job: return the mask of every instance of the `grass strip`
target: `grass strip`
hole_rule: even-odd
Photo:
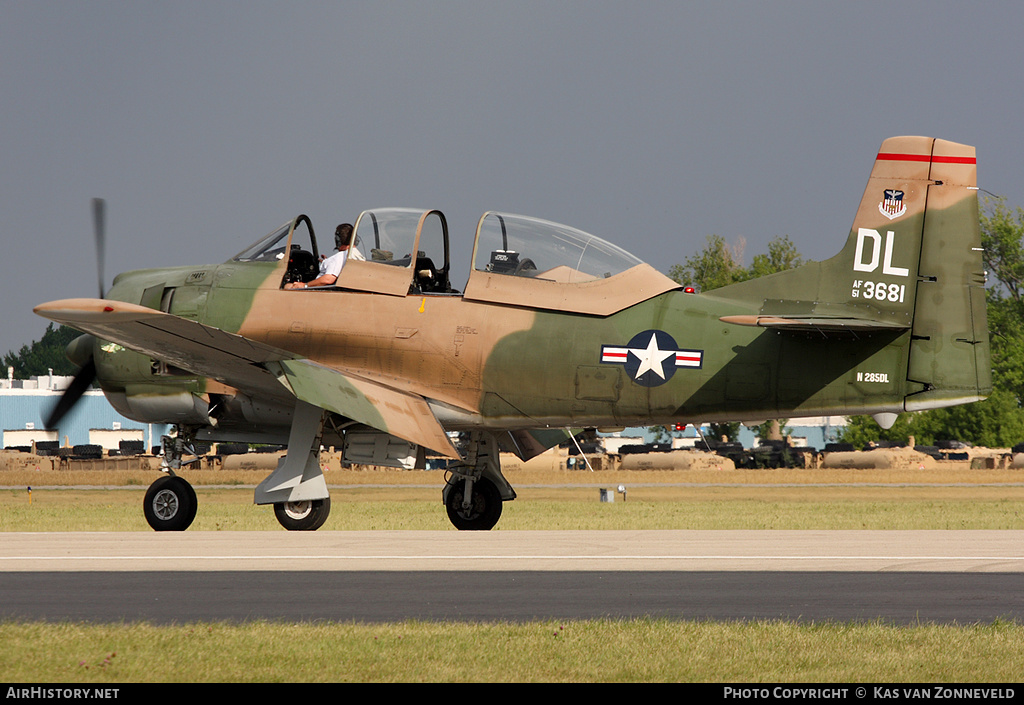
[[[408,622],[389,624],[323,623],[287,624],[269,622],[189,624],[157,627],[146,623],[88,625],[77,623],[0,623],[0,671],[8,682],[118,683],[177,682],[717,682],[921,683],[1016,682],[1024,668],[1024,627],[1010,622],[960,626],[922,625],[900,628],[880,623],[833,623],[801,625],[774,620],[725,623],[639,619],[483,624]]]
[[[758,488],[744,487],[643,487],[629,491],[627,501],[601,502],[594,488],[524,488],[515,501],[506,503],[497,530],[813,529],[932,530],[955,529],[1024,530],[1024,488],[876,487],[823,488],[813,487]],[[143,489],[67,489],[34,489],[30,496],[26,489],[0,490],[0,531],[151,531],[142,514]],[[391,487],[387,488],[349,488],[332,492],[332,512],[322,530],[451,530],[438,489]],[[199,511],[190,531],[283,531],[269,507],[253,506],[251,488],[216,488],[198,486]]]

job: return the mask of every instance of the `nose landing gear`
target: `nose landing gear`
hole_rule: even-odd
[[[146,492],[143,509],[147,522],[155,531],[183,531],[189,527],[196,516],[197,506],[196,493],[190,484],[182,478],[174,475],[166,475],[157,479]]]

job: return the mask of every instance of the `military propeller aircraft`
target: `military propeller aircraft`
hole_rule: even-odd
[[[926,137],[894,137],[882,143],[844,248],[831,259],[708,292],[692,292],[618,247],[577,229],[527,216],[487,211],[478,222],[468,281],[461,292],[451,286],[447,221],[441,211],[386,208],[363,211],[356,220],[354,250],[333,286],[285,289],[288,282],[310,282],[317,276],[321,248],[309,218],[301,214],[221,264],[133,271],[118,276],[100,298],[60,300],[35,307],[37,314],[85,333],[68,347],[81,375],[46,423],[49,429],[95,379],[117,411],[141,422],[173,424],[175,433],[163,439],[164,473],[145,494],[144,515],[155,530],[185,530],[196,515],[196,494],[183,476],[198,440],[287,444],[287,454],[253,493],[256,505],[273,505],[278,521],[289,530],[316,530],[328,517],[331,498],[318,460],[322,447],[342,448],[345,461],[422,468],[427,452],[452,460],[441,497],[456,528],[490,530],[515,492],[499,467],[499,450],[528,459],[585,428],[765,419],[833,414],[871,414],[886,427],[901,413],[981,400],[992,390],[973,147]],[[96,206],[97,240],[102,243],[102,207]]]

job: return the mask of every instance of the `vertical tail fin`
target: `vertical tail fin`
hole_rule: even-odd
[[[727,316],[723,320],[784,330],[816,329],[825,332],[909,331],[904,407],[908,410],[933,408],[983,399],[992,389],[977,197],[975,148],[928,137],[893,137],[882,143],[845,247],[832,259],[710,292],[710,296],[761,305],[757,316]]]

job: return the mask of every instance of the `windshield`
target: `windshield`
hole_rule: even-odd
[[[639,259],[618,247],[597,237],[571,227],[531,217],[490,212],[483,216],[478,226],[474,265],[475,270],[569,283],[575,283],[610,277],[642,263]]]
[[[255,261],[276,261],[283,258],[288,236],[292,226],[291,221],[282,226],[277,230],[268,235],[233,257],[232,261],[246,262]]]

